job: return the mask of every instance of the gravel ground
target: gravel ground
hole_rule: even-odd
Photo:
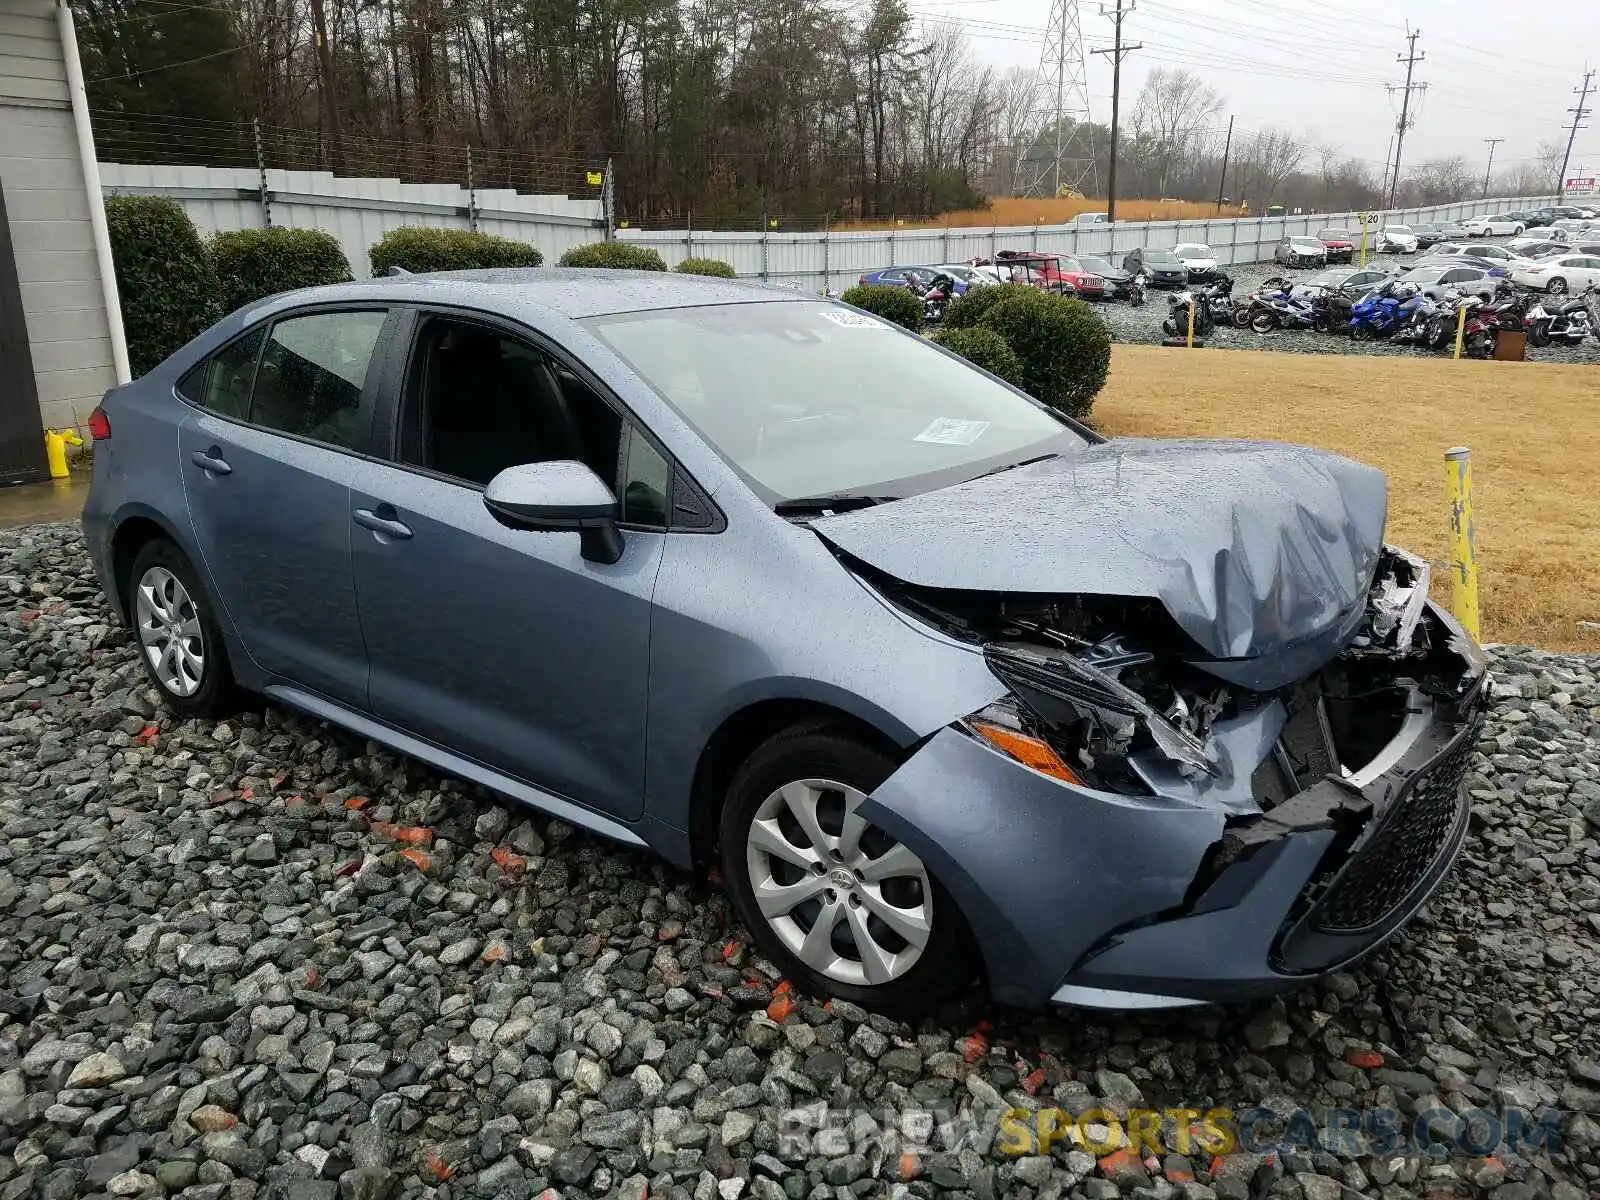
[[[1397,345],[1384,341],[1355,342],[1346,336],[1321,334],[1311,331],[1276,331],[1262,336],[1250,330],[1222,326],[1206,339],[1208,346],[1231,349],[1265,349],[1301,353],[1335,353],[1446,356],[1410,345]],[[1097,304],[1097,309],[1105,319],[1117,341],[1138,344],[1159,344],[1165,336],[1160,327],[1166,315],[1169,292],[1151,289],[1145,306],[1136,309],[1121,301]],[[1315,276],[1316,270],[1289,271],[1270,263],[1223,268],[1234,278],[1234,295],[1241,297],[1258,288],[1268,277],[1285,275],[1297,282]],[[1575,347],[1555,346],[1527,349],[1528,361],[1574,363],[1600,363],[1600,341],[1592,337]],[[1369,260],[1385,266],[1401,266],[1421,256],[1384,255],[1371,255]],[[1510,239],[1488,239],[1491,244]]]
[[[178,1195],[207,1200],[558,1195],[713,1200],[889,1196],[1223,1198],[1463,1195],[1577,1200],[1600,1191],[1600,661],[1508,648],[1496,655],[1497,701],[1470,778],[1477,814],[1461,864],[1430,914],[1365,968],[1256,1008],[1153,1017],[1045,1016],[965,1009],[917,1028],[788,993],[730,926],[727,903],[711,884],[515,809],[382,750],[271,708],[222,723],[176,721],[155,707],[124,632],[109,622],[74,525],[0,532],[0,747],[0,1199]],[[1063,1140],[1048,1155],[1006,1156],[992,1134],[1005,1106],[1265,1108],[1561,1108],[1563,1147],[1477,1157],[1311,1152],[1092,1156]],[[909,1118],[897,1136],[784,1137],[823,1108],[903,1113],[960,1105],[979,1118],[962,1144]]]

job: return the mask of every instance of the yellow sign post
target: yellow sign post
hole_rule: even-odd
[[[1470,449],[1457,446],[1445,452],[1446,481],[1450,512],[1451,545],[1449,566],[1452,583],[1451,610],[1462,627],[1475,641],[1480,639],[1478,573],[1475,552],[1475,531],[1472,507],[1472,491]]]
[[[1194,345],[1194,331],[1196,310],[1198,302],[1198,297],[1191,296],[1188,314],[1187,347],[1192,349]]]
[[[1464,327],[1467,314],[1467,308],[1463,306],[1458,308],[1457,316],[1458,318],[1453,357],[1457,360],[1461,358],[1463,351]]]

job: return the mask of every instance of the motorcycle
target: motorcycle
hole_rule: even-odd
[[[1464,332],[1464,353],[1471,358],[1489,358],[1493,356],[1499,333],[1503,330],[1523,330],[1525,301],[1521,297],[1507,293],[1507,289],[1499,289],[1493,301],[1473,307],[1468,316]]]
[[[1532,347],[1543,348],[1555,342],[1568,346],[1578,346],[1591,332],[1591,324],[1588,303],[1583,295],[1549,301],[1539,300],[1525,315],[1524,324],[1528,342]]]
[[[1421,346],[1431,346],[1431,324],[1442,308],[1442,302],[1424,294],[1418,294],[1408,316],[1392,335],[1391,341],[1397,344],[1409,344]]]
[[[1386,283],[1353,304],[1348,330],[1351,340],[1369,340],[1389,337],[1410,320],[1420,298],[1420,291],[1411,286]]]
[[[1600,342],[1600,289],[1591,284],[1581,295],[1587,310],[1590,330],[1596,340]]]
[[[1242,298],[1232,302],[1229,318],[1234,326],[1240,328],[1250,328],[1254,319],[1260,314],[1273,312],[1272,306],[1265,301],[1269,299],[1290,295],[1292,288],[1290,281],[1282,277],[1271,277],[1263,281],[1258,289]]]
[[[924,324],[942,324],[954,287],[954,280],[950,275],[941,273],[937,275],[924,287],[917,291],[916,284],[911,285],[922,300],[924,307]]]
[[[1168,314],[1162,323],[1162,331],[1171,337],[1188,337],[1192,315],[1194,337],[1202,337],[1213,331],[1215,324],[1210,309],[1189,288],[1184,288],[1168,296]]]
[[[1141,271],[1136,273],[1126,286],[1126,299],[1131,307],[1139,307],[1144,305],[1146,301],[1146,286],[1149,278],[1145,272]]]
[[[1427,319],[1424,342],[1430,349],[1440,350],[1452,343],[1459,321],[1459,313],[1464,309],[1469,311],[1481,301],[1480,297],[1468,295],[1452,289],[1446,292]]]
[[[1220,324],[1230,320],[1233,307],[1232,292],[1233,283],[1232,278],[1224,273],[1217,272],[1212,280],[1197,289],[1197,294],[1209,311],[1213,322]]]

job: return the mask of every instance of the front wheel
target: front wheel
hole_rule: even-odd
[[[1249,305],[1241,305],[1233,308],[1230,319],[1234,326],[1241,329],[1249,327],[1251,314]]]
[[[1527,338],[1528,344],[1535,348],[1542,348],[1548,346],[1551,341],[1548,322],[1544,321],[1537,321],[1527,331]]]
[[[926,1012],[972,980],[975,960],[972,939],[953,902],[916,853],[865,819],[859,811],[867,796],[895,771],[895,762],[874,747],[815,726],[783,734],[762,745],[742,766],[731,783],[720,821],[721,862],[736,912],[763,954],[807,992],[843,998],[888,1013],[911,1015]]]
[[[1558,276],[1550,280],[1546,287],[1546,291],[1552,295],[1560,295],[1565,294],[1568,290],[1568,285],[1564,278]]]
[[[1376,339],[1377,333],[1372,325],[1365,323],[1352,323],[1350,330],[1350,337],[1356,341],[1371,341]]]
[[[1275,315],[1269,312],[1259,312],[1250,317],[1250,328],[1258,334],[1265,334],[1274,330],[1278,326],[1278,321]]]
[[[218,716],[229,709],[234,698],[232,678],[220,630],[208,600],[188,559],[174,543],[160,539],[147,543],[136,556],[128,578],[128,608],[145,670],[168,707],[187,716]]]

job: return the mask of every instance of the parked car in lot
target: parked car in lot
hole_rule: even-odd
[[[906,287],[914,282],[923,286],[930,282],[939,272],[938,268],[931,266],[898,266],[878,269],[862,273],[857,282],[862,285],[873,285]]]
[[[1561,294],[1574,290],[1580,291],[1592,285],[1600,287],[1600,256],[1580,253],[1554,255],[1532,262],[1523,261],[1511,266],[1509,274],[1512,281],[1519,285],[1553,294]]]
[[[1419,250],[1424,250],[1447,239],[1437,225],[1425,223],[1416,223],[1409,227],[1417,241]],[[1464,232],[1459,236],[1465,236]]]
[[[1397,282],[1415,284],[1420,293],[1434,299],[1439,299],[1451,290],[1487,298],[1494,295],[1499,282],[1486,268],[1457,261],[1452,263],[1414,266],[1397,277]]]
[[[1106,291],[1111,297],[1120,299],[1128,297],[1135,274],[1113,264],[1103,257],[1089,254],[1079,254],[1074,257],[1082,269],[1099,277],[1104,281]]]
[[[1564,245],[1572,242],[1577,236],[1566,230],[1550,228],[1529,231],[1510,240],[1504,244],[1508,250],[1516,254],[1527,254],[1538,246],[1556,244]]]
[[[1432,227],[1436,237],[1436,241],[1457,240],[1465,239],[1469,236],[1464,227],[1458,221],[1448,220],[1435,223]]]
[[[996,256],[996,265],[1009,282],[1027,283],[1046,290],[1070,293],[1090,300],[1102,298],[1106,290],[1104,281],[1097,275],[1086,269],[1072,256],[1031,251],[1001,250]]]
[[[1282,239],[1275,247],[1273,257],[1274,262],[1290,268],[1325,266],[1328,260],[1327,248],[1319,239],[1307,236],[1296,236]]]
[[[1142,271],[1146,274],[1151,287],[1182,287],[1189,281],[1188,265],[1170,249],[1143,247],[1131,250],[1124,257],[1122,265],[1124,271],[1136,274]]]
[[[1325,246],[1327,253],[1326,258],[1329,263],[1348,263],[1353,261],[1355,250],[1355,238],[1349,230],[1341,228],[1328,228],[1317,231],[1316,237]]]
[[[1078,226],[1086,226],[1105,225],[1110,223],[1108,214],[1102,210],[1097,212],[1087,212],[1076,214],[1072,219],[1072,224]]]
[[[935,265],[932,269],[937,273],[949,275],[955,282],[955,294],[964,294],[967,288],[974,285],[985,285],[996,281],[977,267],[964,263]]]
[[[1413,230],[1407,225],[1394,224],[1381,227],[1375,237],[1376,250],[1381,253],[1412,253],[1419,249],[1419,241]]]
[[[1522,234],[1527,227],[1526,221],[1517,219],[1511,214],[1472,217],[1462,222],[1463,227],[1471,237],[1495,236],[1513,236]]]
[[[1430,253],[1435,255],[1465,257],[1479,261],[1505,266],[1521,260],[1520,256],[1505,246],[1480,243],[1445,243],[1433,248]]]
[[[1200,282],[1207,281],[1214,277],[1217,271],[1218,263],[1215,253],[1209,245],[1194,243],[1181,243],[1173,248],[1173,253],[1182,260],[1187,270],[1188,280],[1192,282]]]
[[[1484,655],[1429,593],[1430,564],[1384,544],[1386,484],[1377,469],[1309,448],[1269,443],[1103,439],[921,338],[845,305],[743,282],[608,271],[506,270],[386,278],[276,295],[235,312],[94,410],[93,479],[82,522],[96,573],[154,688],[180,714],[214,714],[245,688],[626,845],[651,847],[682,868],[714,862],[757,951],[803,991],[911,1014],[982,977],[998,1002],[1146,1009],[1259,997],[1341,970],[1392,936],[1438,889],[1464,840],[1470,813],[1463,781],[1485,710]]]
[[[1298,294],[1304,294],[1323,288],[1364,291],[1391,278],[1391,272],[1385,268],[1368,266],[1364,268],[1347,267],[1321,272],[1295,285],[1292,291]]]

